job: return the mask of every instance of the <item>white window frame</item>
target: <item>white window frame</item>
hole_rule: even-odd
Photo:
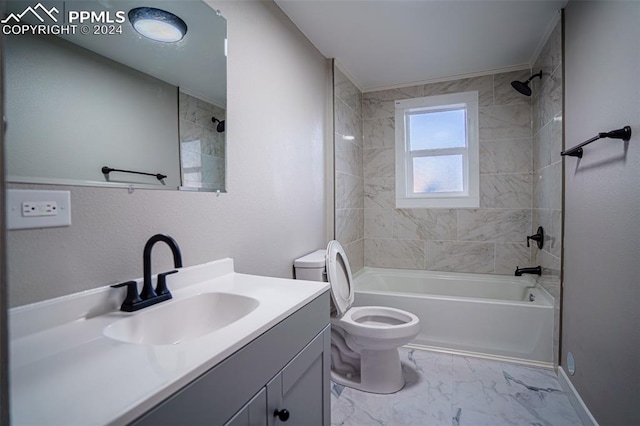
[[[432,96],[395,101],[396,177],[396,208],[479,208],[479,167],[478,116],[478,91],[470,91],[451,94]],[[410,151],[408,134],[408,117],[412,114],[427,111],[443,111],[460,108],[465,107],[466,113],[466,146],[462,148],[451,148],[434,150]],[[413,159],[417,157],[428,157],[447,154],[461,154],[463,158],[463,184],[464,188],[462,192],[413,193]]]

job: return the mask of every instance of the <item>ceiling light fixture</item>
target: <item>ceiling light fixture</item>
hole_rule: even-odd
[[[128,14],[129,20],[136,31],[143,36],[150,39],[161,42],[167,42],[167,43],[180,41],[185,35],[187,31],[187,25],[181,18],[171,13],[161,9],[146,7],[138,7],[130,10]]]

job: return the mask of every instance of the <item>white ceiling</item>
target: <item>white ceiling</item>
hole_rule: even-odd
[[[494,71],[529,67],[530,63],[567,0],[346,0],[274,0],[325,57],[334,58],[364,91]]]

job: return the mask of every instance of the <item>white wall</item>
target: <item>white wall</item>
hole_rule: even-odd
[[[565,12],[565,148],[569,148],[601,132],[630,125],[634,133],[629,143],[611,139],[599,140],[584,148],[583,159],[565,157],[564,280],[561,365],[567,370],[566,356],[569,351],[573,353],[576,364],[575,375],[569,378],[596,419],[601,425],[639,425],[640,418],[640,281],[637,268],[640,257],[640,87],[637,83],[640,72],[640,3],[621,1],[570,1]]]
[[[331,97],[330,64],[307,40],[272,2],[210,2],[228,21],[228,109],[227,136],[228,194],[222,194],[137,190],[129,195],[125,189],[71,187],[72,227],[10,231],[7,239],[10,300],[12,307],[142,276],[142,249],[147,239],[156,232],[169,233],[180,243],[186,266],[230,256],[236,260],[236,271],[291,278],[293,259],[326,245],[327,202],[325,194],[325,161],[331,135],[326,129]],[[154,251],[154,272],[170,268],[172,264],[168,248],[157,245]]]

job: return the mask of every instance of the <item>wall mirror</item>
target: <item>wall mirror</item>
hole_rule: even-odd
[[[7,1],[3,15],[3,56],[5,87],[7,182],[14,182],[126,187],[205,191],[224,191],[226,171],[226,19],[202,1],[124,1]],[[173,43],[151,40],[134,29],[130,11],[142,7],[164,10],[180,18],[186,28],[183,38]],[[20,30],[20,24],[46,25],[50,34],[34,34]],[[121,170],[149,173],[148,175],[125,172]]]

